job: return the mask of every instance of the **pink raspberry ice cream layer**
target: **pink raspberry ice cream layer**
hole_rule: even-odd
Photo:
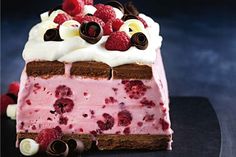
[[[172,134],[172,130],[170,129],[169,108],[169,101],[165,75],[161,58],[160,53],[158,53],[156,62],[153,66],[153,78],[150,80],[102,80],[84,79],[80,77],[72,77],[68,75],[69,70],[71,65],[68,64],[66,70],[66,74],[61,76],[54,76],[48,79],[29,77],[27,77],[24,70],[21,79],[21,89],[19,95],[17,114],[17,132],[24,132],[37,133],[43,129],[48,128],[53,128],[57,126],[61,127],[63,133],[69,134],[73,133],[78,134],[100,133],[107,134],[149,134],[168,135]]]

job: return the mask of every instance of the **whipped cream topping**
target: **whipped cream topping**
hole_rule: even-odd
[[[97,43],[93,45],[88,43],[83,39],[79,36],[76,36],[69,38],[64,39],[64,41],[56,42],[58,41],[49,41],[45,42],[43,39],[44,33],[49,29],[58,27],[53,21],[57,14],[64,12],[61,10],[54,11],[49,17],[46,13],[41,15],[42,22],[34,26],[31,30],[29,34],[29,38],[27,42],[23,51],[23,57],[26,62],[35,61],[55,61],[55,60],[68,63],[79,61],[93,61],[102,62],[107,64],[112,67],[127,64],[133,63],[144,64],[149,65],[154,63],[156,56],[156,49],[160,49],[162,42],[162,38],[159,34],[159,24],[155,22],[149,17],[143,14],[138,15],[142,18],[147,22],[148,26],[145,33],[147,36],[149,43],[147,50],[140,50],[135,47],[132,47],[126,51],[123,52],[119,51],[110,51],[105,49],[105,44],[108,36],[103,36],[101,40]],[[117,18],[121,18],[121,12],[116,11]],[[84,8],[91,8],[91,5]],[[85,13],[89,13],[86,10]]]

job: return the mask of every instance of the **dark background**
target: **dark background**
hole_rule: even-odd
[[[138,0],[133,0],[140,10],[151,16],[161,25],[161,33],[164,39],[162,49],[162,53],[167,75],[167,78],[169,83],[170,95],[179,96],[202,96],[207,97],[211,101],[219,119],[221,128],[222,140],[221,157],[235,157],[236,155],[236,67],[236,1],[230,0]],[[1,0],[1,11],[2,15],[1,20],[1,87],[2,93],[7,90],[7,85],[14,80],[19,80],[20,75],[24,65],[24,62],[21,56],[24,45],[27,40],[29,31],[31,27],[40,21],[39,14],[61,3],[61,0]]]

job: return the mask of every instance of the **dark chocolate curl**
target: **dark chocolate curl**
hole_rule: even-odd
[[[58,157],[65,157],[67,156],[69,152],[69,148],[67,144],[68,143],[63,142],[65,141],[59,140],[55,140],[51,142],[48,146],[46,152],[48,155]]]
[[[133,34],[131,38],[131,45],[136,47],[141,50],[145,50],[148,46],[148,40],[145,34],[144,34],[140,32]]]
[[[128,1],[128,2],[124,4],[125,14],[130,14],[131,15],[138,16],[139,15],[139,11],[138,10],[134,5],[132,1]]]
[[[115,0],[111,0],[107,2],[106,5],[109,5],[113,7],[119,9],[122,13],[126,12],[124,10],[124,6],[119,2]]]
[[[82,38],[86,41],[91,44],[95,44],[101,39],[103,34],[103,30],[101,26],[98,23],[94,22],[90,22],[86,23],[87,22],[83,23],[80,27],[80,34],[81,38]]]
[[[69,147],[70,153],[75,153],[73,152],[82,153],[83,152],[85,148],[83,142],[81,140],[77,139],[69,139],[67,142],[67,143]]]
[[[129,15],[125,14],[122,18],[123,21],[126,21],[130,19],[138,19],[137,16],[131,15]]]
[[[45,34],[44,35],[44,41],[63,41],[60,36],[59,31],[57,28],[55,28],[47,30]]]

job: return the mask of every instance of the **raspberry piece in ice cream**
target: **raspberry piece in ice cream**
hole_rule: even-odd
[[[101,19],[106,23],[107,22],[111,19],[115,19],[116,18],[116,14],[112,7],[108,5],[102,5],[104,6],[99,6],[94,14],[94,16],[95,16]]]
[[[112,116],[106,113],[103,114],[104,121],[98,120],[100,121],[97,121],[98,126],[102,131],[112,129],[112,128],[114,125],[115,120],[114,119]]]
[[[146,114],[144,118],[143,119],[144,121],[149,122],[154,121],[154,114],[150,115],[151,114]]]
[[[50,128],[41,130],[36,138],[37,143],[39,143],[41,151],[46,151],[46,150],[48,146],[53,140],[60,139],[62,135],[62,132],[60,128],[58,127],[54,128]]]
[[[115,50],[120,51],[124,51],[128,50],[131,46],[131,44],[129,36],[124,32],[115,32],[111,34],[108,38],[106,42],[105,47],[107,50],[111,50],[111,51]]]
[[[126,110],[124,110],[118,113],[118,125],[121,126],[126,126],[130,125],[132,120],[132,116],[130,112]]]
[[[108,97],[110,98],[106,98],[105,101],[106,104],[113,104],[117,102],[116,98],[115,100],[114,97]]]
[[[82,0],[64,0],[63,4],[62,5],[62,9],[69,14],[69,15],[74,16],[82,12],[84,7],[84,1]]]
[[[162,128],[163,131],[167,130],[170,126],[168,122],[161,118],[160,117],[159,123],[161,124]]]
[[[138,99],[145,95],[145,94],[147,90],[147,88],[142,81],[138,80],[134,80],[130,81],[122,81],[122,84],[126,85],[125,86],[125,90],[127,94],[128,94],[131,99]]]
[[[60,14],[59,14],[55,17],[54,22],[60,25],[64,23],[64,22],[69,20],[72,18],[70,16],[62,13]]]
[[[128,127],[124,129],[123,133],[126,135],[130,134],[130,128]]]
[[[67,112],[71,112],[74,106],[74,102],[70,99],[66,98],[62,98],[57,100],[56,101],[53,106],[54,106],[55,111],[59,114],[62,114]]]
[[[57,87],[55,93],[55,97],[57,98],[70,97],[72,94],[72,92],[70,88],[64,85],[61,85]]]
[[[14,82],[10,83],[10,85],[8,87],[8,93],[15,94],[13,95],[18,96],[19,88],[20,84],[19,86],[19,82]]]
[[[156,106],[156,104],[152,101],[147,100],[147,98],[143,98],[140,102],[142,105],[143,106],[148,107],[146,108],[151,108]]]
[[[68,119],[67,117],[61,116],[60,116],[59,120],[59,124],[62,125],[67,125]]]

